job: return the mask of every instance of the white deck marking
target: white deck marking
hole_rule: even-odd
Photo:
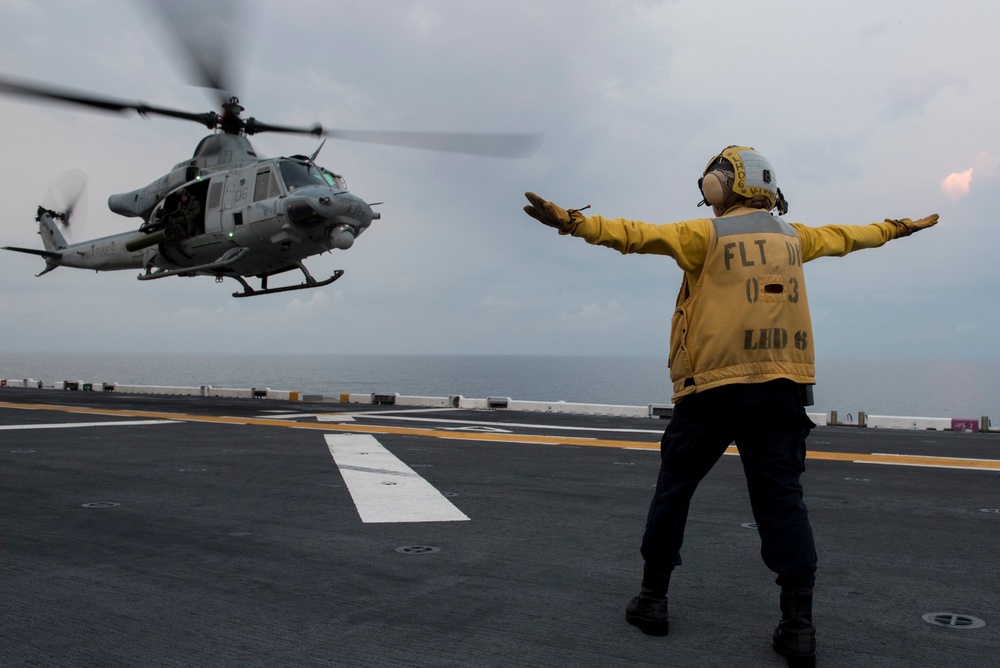
[[[355,422],[354,418],[350,415],[333,413],[327,413],[323,414],[316,414],[316,418],[318,422]]]
[[[549,425],[534,423],[522,423],[466,420],[460,419],[438,418],[398,417],[398,413],[418,411],[382,411],[378,412],[354,412],[348,414],[360,419],[368,419],[407,422],[422,422],[440,424],[455,424],[505,428],[517,427],[564,431],[581,431],[619,433],[654,434],[662,437],[664,429],[641,429],[556,425]],[[455,409],[432,409],[438,411],[446,411]]]
[[[94,422],[70,423],[35,424],[13,425],[0,425],[0,430],[52,429],[88,427],[127,426],[136,426],[177,423],[179,421],[171,420],[141,420],[139,421],[116,421]]]
[[[264,411],[271,414],[263,416],[267,419],[280,419],[313,418],[320,422],[354,422],[354,418],[350,415],[335,413],[290,413],[274,411]]]
[[[350,492],[361,519],[366,523],[390,523],[464,521],[470,519],[418,474],[382,446],[373,436],[366,434],[325,435],[330,452]]]

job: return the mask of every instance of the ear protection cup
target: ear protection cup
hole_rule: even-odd
[[[725,202],[731,191],[732,183],[732,179],[727,172],[720,170],[717,170],[706,173],[701,181],[701,189],[705,202],[709,205],[719,205]]]
[[[787,212],[787,203],[777,186],[774,170],[769,161],[752,147],[732,145],[728,147],[709,161],[698,184],[703,199],[698,206],[707,204],[716,207],[725,207],[736,200],[737,196],[750,199],[763,196],[767,198],[771,209],[778,207],[780,216]],[[757,206],[762,207],[762,201],[758,200]]]

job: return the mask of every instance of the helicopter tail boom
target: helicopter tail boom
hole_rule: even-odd
[[[69,246],[57,223],[58,213],[39,207],[36,218],[39,224],[39,233],[42,238],[43,244],[46,250],[52,252],[57,252],[65,249]]]

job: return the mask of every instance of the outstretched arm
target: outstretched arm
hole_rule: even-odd
[[[887,219],[881,223],[873,223],[869,225],[830,225],[818,227],[812,227],[796,223],[791,223],[802,243],[803,261],[807,261],[824,256],[842,256],[857,250],[882,246],[890,240],[900,238],[933,226],[938,222],[938,214],[933,215],[914,221],[908,218],[896,219]]]
[[[558,229],[561,234],[570,234],[583,239],[591,244],[605,246],[626,254],[633,253],[666,255],[672,257],[682,269],[688,272],[699,271],[705,260],[710,233],[710,222],[707,218],[660,225],[625,219],[610,219],[599,216],[585,216],[578,210],[566,210],[530,192],[525,194],[531,204],[523,208],[530,216],[551,227]]]

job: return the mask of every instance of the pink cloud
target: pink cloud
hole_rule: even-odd
[[[974,168],[970,168],[962,172],[953,172],[941,181],[941,189],[952,201],[956,201],[968,195],[973,174]]]

